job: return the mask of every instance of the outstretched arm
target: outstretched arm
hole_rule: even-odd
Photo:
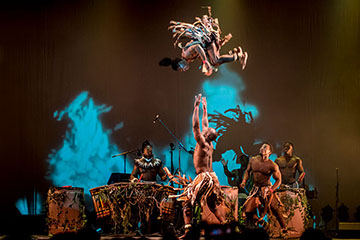
[[[199,95],[195,96],[194,108],[193,117],[192,122],[193,120],[193,129],[194,137],[197,143],[202,147],[206,146],[205,145],[205,140],[201,133],[200,129],[199,112],[199,107],[201,99],[201,94],[197,94]]]
[[[208,128],[208,119],[207,108],[207,104],[206,97],[202,97],[202,104],[203,110],[202,123],[202,127],[203,129]]]
[[[224,168],[224,172],[225,174],[228,178],[232,178],[233,176],[233,174],[229,171],[227,166],[228,160],[225,161],[222,157],[221,162]]]

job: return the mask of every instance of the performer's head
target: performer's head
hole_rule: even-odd
[[[173,70],[179,71],[180,72],[184,72],[188,70],[189,69],[189,65],[187,61],[185,59],[181,59],[177,58],[178,59],[173,60],[172,66]]]
[[[215,141],[216,139],[219,135],[214,128],[204,128],[202,132],[202,133],[204,137],[207,142]]]
[[[151,143],[147,140],[143,142],[142,147],[142,155],[147,158],[151,158],[153,155],[152,151],[152,147]]]
[[[283,154],[286,156],[291,156],[293,155],[294,145],[290,142],[285,142],[283,146]]]
[[[176,58],[172,60],[173,59],[167,58],[163,58],[159,63],[160,66],[166,66],[164,67],[170,66],[175,71],[183,72],[188,70],[189,68],[189,64],[185,59],[181,58]]]
[[[264,142],[260,148],[260,153],[263,157],[267,157],[265,156],[269,157],[273,151],[273,148],[271,144],[267,142]]]

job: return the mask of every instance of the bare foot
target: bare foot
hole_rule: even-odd
[[[241,57],[241,60],[240,61],[242,65],[242,70],[244,70],[246,66],[248,57],[248,53],[246,52],[244,52]]]

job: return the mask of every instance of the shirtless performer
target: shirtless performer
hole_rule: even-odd
[[[304,178],[305,174],[301,159],[297,156],[293,155],[294,145],[290,142],[286,142],[283,146],[283,156],[280,157],[275,160],[275,162],[279,167],[281,173],[282,183],[280,187],[283,188],[299,188],[299,184],[301,185],[302,181]],[[296,180],[296,172],[299,172],[299,176]]]
[[[212,160],[213,146],[212,142],[219,136],[215,129],[208,127],[207,105],[206,98],[199,93],[195,98],[193,117],[193,131],[195,139],[197,143],[195,149],[193,157],[193,161],[197,176],[189,185],[187,185],[183,193],[179,196],[178,201],[183,201],[183,214],[185,226],[185,234],[181,238],[185,238],[191,227],[192,213],[192,208],[196,202],[200,202],[203,207],[206,201],[209,208],[221,223],[225,223],[225,214],[218,205],[224,201],[223,194],[217,177],[212,168]],[[202,124],[202,131],[200,131],[199,106],[201,102],[203,107]]]
[[[134,182],[139,180],[147,182],[156,182],[156,178],[158,174],[160,176],[162,181],[165,181],[167,176],[162,167],[162,162],[161,160],[154,157],[152,150],[152,146],[150,142],[149,141],[145,141],[142,145],[142,157],[139,159],[135,159],[134,166],[133,170],[130,177],[130,180]]]
[[[140,182],[152,184],[156,182],[157,175],[161,176],[161,181],[165,181],[167,176],[165,172],[162,167],[162,161],[159,159],[154,157],[151,143],[147,140],[142,143],[142,147],[141,149],[142,153],[142,157],[134,160],[134,167],[130,177],[131,182]],[[148,234],[160,231],[160,226],[161,224],[158,218],[160,214],[157,208],[153,208],[155,209],[150,213],[150,218],[143,213],[140,217],[140,230],[142,234]],[[136,205],[132,209],[132,211],[138,211],[138,209],[133,209],[136,208]],[[137,226],[137,224],[132,222],[133,226]]]
[[[230,62],[239,61],[242,66],[242,71],[245,68],[248,56],[247,52],[242,51],[241,47],[235,48],[226,55],[221,55],[220,52],[221,47],[227,43],[232,37],[231,33],[227,34],[223,39],[221,36],[221,32],[218,20],[217,18],[212,18],[211,13],[211,7],[208,7],[208,15],[204,15],[201,19],[197,17],[197,21],[192,24],[175,21],[171,21],[169,28],[173,31],[175,40],[174,45],[178,47],[182,50],[181,57],[174,60],[165,57],[159,64],[162,66],[172,66],[173,69],[177,71],[187,71],[189,68],[189,63],[197,59],[201,61],[202,65],[202,71],[206,76],[210,76],[216,69],[216,67],[224,63]],[[184,37],[191,39],[183,46],[179,40]]]
[[[276,217],[282,229],[282,234],[287,236],[287,232],[285,223],[279,208],[281,203],[278,197],[273,192],[281,185],[281,175],[278,166],[272,161],[269,158],[272,152],[272,146],[268,143],[264,143],[260,149],[260,154],[250,158],[248,166],[245,172],[243,180],[239,187],[244,188],[247,181],[252,173],[253,177],[253,188],[243,206],[243,217],[245,217],[248,223],[252,220],[258,220],[254,223],[256,224],[260,223],[265,224],[263,219],[266,213],[270,213],[269,209]],[[271,185],[270,178],[272,175],[275,180],[274,185]],[[256,211],[258,208],[260,215],[260,219],[257,218]]]

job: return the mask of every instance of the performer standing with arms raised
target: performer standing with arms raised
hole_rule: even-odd
[[[197,201],[200,201],[202,207],[205,203],[206,202],[209,208],[215,215],[222,224],[225,220],[225,216],[224,212],[218,205],[222,203],[224,200],[218,179],[212,168],[212,160],[213,146],[212,142],[219,136],[215,129],[208,126],[207,106],[206,99],[199,93],[195,98],[193,117],[193,131],[196,142],[196,145],[193,157],[193,161],[197,176],[189,185],[187,185],[183,193],[179,196],[178,200],[183,201],[183,212],[185,227],[185,234],[181,238],[185,238],[191,227],[192,213],[192,208]],[[202,131],[200,130],[199,109],[201,101],[203,106],[202,125]]]

